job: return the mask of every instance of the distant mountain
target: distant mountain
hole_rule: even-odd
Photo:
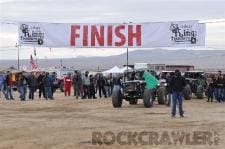
[[[163,50],[137,50],[129,52],[129,64],[133,64],[139,62],[153,63],[168,64],[176,64],[193,65],[199,69],[225,69],[225,50]],[[98,66],[101,69],[106,69],[111,67],[115,65],[121,66],[126,64],[126,53],[122,54],[113,56],[101,57],[82,57],[62,59],[62,65],[69,67],[73,66],[75,68],[79,69],[98,70]],[[61,64],[60,59],[49,59],[47,60],[41,59],[37,61],[39,66],[40,67],[59,66]],[[17,67],[17,60],[0,60],[0,68],[7,68],[11,66]],[[21,64],[29,66],[29,60],[21,60]]]

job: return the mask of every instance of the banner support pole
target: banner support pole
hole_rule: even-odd
[[[128,46],[127,48],[127,72],[128,70]]]
[[[19,46],[16,42],[17,52],[17,69],[20,70],[20,61],[19,63],[20,59],[20,55],[19,57],[20,51]]]

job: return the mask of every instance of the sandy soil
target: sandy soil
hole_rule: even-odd
[[[200,148],[204,149],[209,148],[216,148],[220,149],[225,148],[225,103],[220,104],[216,102],[212,103],[207,103],[206,100],[200,100],[194,99],[190,101],[184,101],[185,118],[180,118],[177,114],[176,118],[170,118],[170,108],[163,105],[159,105],[155,103],[153,108],[144,108],[141,99],[137,105],[130,105],[126,102],[123,103],[123,107],[118,109],[113,108],[111,102],[110,98],[105,99],[85,100],[76,100],[73,96],[69,97],[64,97],[62,93],[57,92],[55,95],[55,100],[49,101],[42,99],[38,99],[31,101],[22,102],[17,99],[13,101],[6,101],[3,99],[0,100],[0,149],[54,149],[101,148],[161,148],[166,149],[171,148]],[[171,145],[147,145],[141,146],[140,144],[136,145],[120,145],[117,143],[110,145],[92,145],[92,132],[98,131],[103,132],[111,131],[116,134],[122,131],[129,132],[141,132],[145,131],[150,132],[154,131],[160,133],[164,131],[170,132],[178,130],[187,132],[201,131],[218,132],[220,140],[218,145],[189,145],[185,144]],[[14,93],[15,97],[19,96],[15,93]]]

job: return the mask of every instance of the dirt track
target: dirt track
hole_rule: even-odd
[[[225,103],[221,104],[216,102],[212,103],[207,103],[206,100],[202,100],[192,99],[194,100],[184,102],[185,118],[179,118],[179,115],[175,118],[170,118],[170,108],[156,103],[153,108],[144,108],[141,100],[137,105],[130,105],[126,102],[123,103],[123,107],[119,109],[112,108],[111,102],[110,98],[93,100],[77,100],[73,97],[64,97],[62,93],[56,93],[55,100],[52,101],[38,100],[23,102],[17,100],[11,101],[0,100],[0,149],[54,149],[101,148],[186,148],[216,148],[220,149],[225,148]],[[172,145],[147,145],[141,146],[139,143],[137,146],[133,145],[119,145],[117,142],[112,145],[92,145],[92,132],[98,131],[103,132],[111,131],[116,134],[122,131],[129,132],[141,132],[145,131],[150,132],[152,131],[160,133],[164,131],[170,132],[178,130],[191,133],[194,131],[207,131],[211,132],[216,131],[219,133],[219,145],[184,145],[186,144],[176,146]]]

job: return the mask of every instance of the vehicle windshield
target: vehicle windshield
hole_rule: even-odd
[[[132,72],[128,72],[124,73],[124,80],[128,81],[137,80],[144,80],[143,75],[144,71],[134,71]]]

